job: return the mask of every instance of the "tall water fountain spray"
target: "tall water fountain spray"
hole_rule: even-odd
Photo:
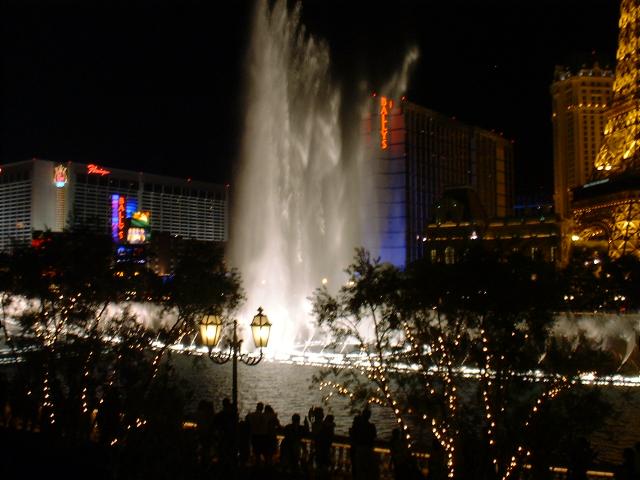
[[[361,118],[371,105],[365,94],[360,100],[348,99],[356,121],[340,122],[341,94],[330,79],[330,58],[328,46],[307,33],[300,21],[301,8],[299,4],[288,12],[286,0],[277,0],[271,8],[269,2],[258,0],[248,58],[247,108],[240,168],[235,183],[233,221],[229,252],[232,265],[240,270],[247,295],[246,309],[239,315],[249,318],[260,304],[273,320],[271,346],[280,351],[305,343],[313,337],[314,331],[309,298],[323,283],[335,290],[347,280],[343,271],[353,257],[355,248],[363,245],[375,250],[374,201],[373,174],[363,147]],[[397,84],[406,83],[405,67]]]
[[[330,60],[327,46],[306,34],[300,22],[300,6],[289,12],[285,0],[278,0],[271,9],[266,1],[257,2],[248,61],[248,89],[246,119],[240,172],[236,181],[230,259],[240,270],[247,295],[247,313],[261,305],[273,320],[271,345],[281,350],[309,339],[313,333],[309,296],[323,282],[332,284],[341,281],[341,273],[359,242],[359,225],[352,219],[357,218],[358,194],[353,175],[357,170],[359,158],[344,159],[342,153],[342,132],[339,123],[340,93],[332,86],[329,72]]]

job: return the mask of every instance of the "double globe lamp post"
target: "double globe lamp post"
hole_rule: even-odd
[[[254,316],[250,325],[255,346],[260,349],[259,356],[251,355],[240,353],[240,348],[243,340],[238,338],[237,331],[237,320],[233,320],[233,337],[227,353],[220,352],[214,354],[212,350],[219,343],[224,325],[222,318],[220,316],[213,314],[204,315],[199,325],[201,338],[203,343],[208,349],[209,358],[214,362],[218,364],[223,364],[232,361],[232,399],[234,411],[238,413],[237,370],[237,365],[239,361],[249,366],[257,365],[264,357],[262,349],[267,347],[271,326],[267,316],[263,313],[263,309],[259,307],[257,315]]]

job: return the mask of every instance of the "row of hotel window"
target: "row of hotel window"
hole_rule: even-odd
[[[458,259],[456,251],[454,247],[449,246],[444,249],[444,255],[441,255],[438,249],[430,249],[430,259],[431,263],[442,263],[443,260],[445,264],[451,265],[456,263]],[[544,260],[545,258],[541,248],[537,247],[532,247],[526,252],[521,252],[529,255],[532,260]],[[557,246],[550,246],[548,261],[555,262],[557,255]],[[512,252],[517,254],[520,250],[513,247]]]
[[[190,197],[225,200],[226,195],[222,188],[209,190],[162,184],[144,183],[143,188],[145,192],[162,193]],[[76,181],[81,184],[120,188],[134,191],[139,189],[139,183],[136,181],[118,179],[111,177],[82,174],[77,174]],[[8,184],[30,180],[30,171],[26,169],[24,170],[12,170],[4,172],[0,176],[0,184]]]
[[[143,183],[143,191],[151,193],[159,193],[183,196],[196,198],[219,199],[225,199],[225,194],[222,188],[214,190],[207,190],[174,185],[147,183]],[[78,174],[76,178],[78,183],[90,185],[107,186],[137,191],[139,188],[139,182],[130,180],[111,178],[93,175]]]

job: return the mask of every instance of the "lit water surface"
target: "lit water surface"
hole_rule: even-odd
[[[271,405],[278,414],[281,424],[289,423],[292,414],[298,413],[304,418],[311,406],[322,406],[325,412],[335,415],[336,433],[347,434],[353,418],[345,399],[334,395],[326,405],[321,402],[327,391],[319,391],[317,386],[312,385],[312,377],[321,367],[301,365],[266,360],[251,368],[240,363],[238,370],[239,410],[242,417],[255,408],[258,401]],[[607,419],[604,427],[592,434],[591,441],[601,463],[615,464],[621,461],[622,450],[640,440],[640,388],[625,386],[604,387],[604,398],[612,404],[613,413]],[[175,363],[182,379],[194,393],[191,411],[195,410],[198,401],[202,399],[213,400],[216,410],[220,409],[224,396],[231,397],[231,364],[217,365],[202,357],[185,357],[175,356]],[[372,406],[372,421],[376,424],[379,439],[388,439],[395,422],[390,410]],[[425,430],[419,429],[412,432],[414,438],[428,438]]]

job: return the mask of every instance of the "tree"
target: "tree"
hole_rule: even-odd
[[[82,427],[86,436],[89,422],[82,422],[70,412],[82,412],[85,418],[89,416],[89,371],[100,353],[100,325],[109,302],[113,300],[113,283],[110,270],[111,245],[108,238],[87,233],[81,234],[62,233],[47,235],[33,246],[14,249],[8,260],[7,268],[11,278],[5,290],[16,301],[23,301],[27,306],[18,318],[20,330],[10,341],[27,360],[19,370],[27,388],[25,394],[34,400],[24,402],[39,407],[38,412],[31,412],[32,418],[37,413],[40,418],[41,427],[58,429],[70,435],[79,435]]]
[[[348,357],[349,368],[324,374],[316,380],[356,400],[365,392],[371,401],[379,402],[391,408],[405,431],[405,440],[412,440],[407,420],[412,412],[427,421],[435,438],[443,447],[449,476],[463,478],[509,478],[529,455],[528,441],[535,433],[536,419],[547,400],[555,398],[578,381],[586,365],[592,371],[603,365],[588,362],[566,342],[553,340],[551,333],[555,312],[563,296],[558,276],[551,266],[521,257],[493,258],[482,252],[469,251],[455,266],[420,262],[410,266],[403,272],[370,258],[366,252],[358,251],[355,261],[347,270],[351,281],[332,297],[324,288],[316,292],[314,307],[318,320],[339,343],[354,338],[362,353],[359,357]],[[368,336],[364,326],[374,325]],[[337,379],[334,383],[326,380],[331,374]]]
[[[162,331],[160,335],[165,345],[156,353],[153,363],[155,368],[154,377],[158,370],[162,358],[168,347],[186,336],[194,337],[198,335],[197,324],[200,317],[208,313],[219,315],[226,319],[230,318],[244,299],[240,276],[237,270],[227,268],[225,263],[221,246],[212,246],[209,242],[187,241],[182,244],[182,248],[177,258],[175,271],[164,287],[162,296],[165,309],[175,312],[175,321],[169,328]]]
[[[321,373],[315,380],[322,387],[336,388],[341,394],[349,396],[355,405],[374,403],[391,408],[402,430],[408,430],[393,391],[393,377],[397,377],[394,366],[402,356],[404,342],[398,335],[402,328],[396,307],[401,286],[401,273],[390,264],[382,264],[363,249],[357,249],[354,263],[346,269],[349,280],[334,297],[325,287],[318,289],[313,299],[313,311],[317,318],[319,326],[330,334],[333,348],[338,351],[353,347],[354,351],[347,355],[348,367]],[[329,380],[333,375],[339,383]]]
[[[149,325],[142,325],[129,310],[127,303],[143,285],[161,284],[149,275],[141,283],[139,276],[130,278],[115,275],[122,268],[114,262],[113,246],[109,237],[75,231],[45,235],[32,246],[14,249],[6,258],[0,279],[4,287],[3,308],[10,299],[22,305],[18,331],[11,335],[5,331],[8,341],[26,361],[17,365],[13,406],[31,406],[19,414],[31,424],[68,437],[88,439],[98,425],[102,442],[118,444],[133,430],[142,428],[153,404],[147,401],[150,394],[158,388],[157,380],[172,369],[169,362],[161,366],[160,361],[168,346],[176,342],[184,332],[194,335],[197,314],[211,310],[226,314],[242,300],[239,275],[226,269],[220,250],[204,244],[183,252],[175,276],[157,295],[165,298],[165,307],[178,311],[175,327],[164,330],[164,346],[158,350],[153,347],[154,341],[162,334]]]

